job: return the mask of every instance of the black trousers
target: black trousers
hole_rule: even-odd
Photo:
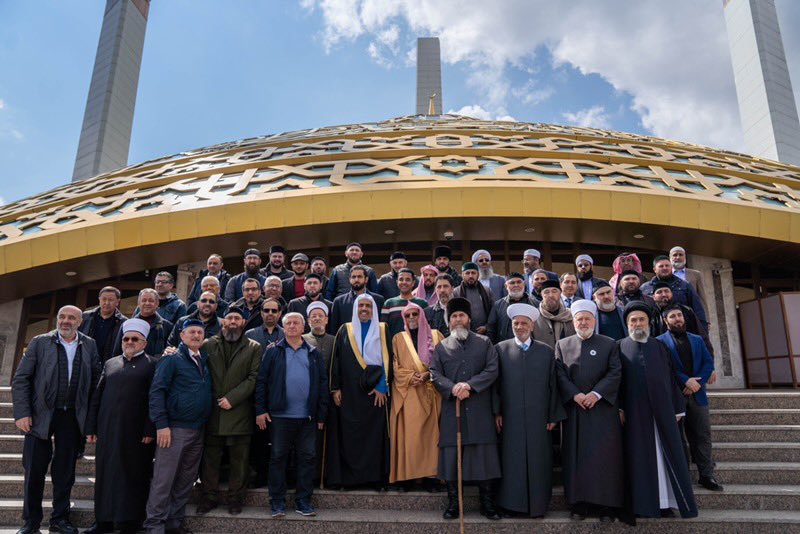
[[[681,422],[685,437],[684,448],[686,452],[686,442],[688,441],[687,458],[694,462],[698,468],[699,476],[706,478],[713,477],[715,465],[712,459],[712,449],[709,407],[698,405],[693,395],[686,397],[686,415]]]
[[[304,500],[308,501],[312,497],[314,475],[316,468],[316,422],[309,419],[295,419],[274,417],[270,426],[272,443],[269,470],[269,491],[272,501],[284,502],[287,489],[286,477],[287,463],[290,451],[294,448],[296,455],[296,501]]]
[[[48,439],[40,439],[29,434],[25,436],[23,449],[24,489],[23,521],[27,524],[39,526],[43,518],[42,504],[46,475],[50,466],[53,489],[53,507],[50,522],[69,518],[71,490],[75,480],[76,455],[83,440],[74,409],[66,410],[55,410],[52,417]]]

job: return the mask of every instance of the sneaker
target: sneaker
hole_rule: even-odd
[[[316,516],[316,512],[313,506],[308,501],[304,500],[298,500],[296,503],[296,513],[306,517],[311,517]]]
[[[280,518],[285,517],[285,502],[279,502],[273,501],[271,504],[271,514],[272,518]]]

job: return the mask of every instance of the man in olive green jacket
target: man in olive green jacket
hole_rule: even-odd
[[[215,403],[206,428],[205,443],[201,472],[203,495],[197,509],[197,514],[204,514],[216,507],[219,502],[218,491],[221,459],[224,448],[228,449],[230,461],[229,487],[227,503],[229,513],[236,515],[241,513],[249,468],[250,439],[253,432],[255,418],[253,398],[262,352],[259,344],[243,335],[245,321],[241,309],[231,306],[226,312],[221,332],[207,340],[204,345],[208,358],[208,367],[211,374]]]

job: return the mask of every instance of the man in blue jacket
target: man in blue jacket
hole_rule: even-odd
[[[289,453],[294,448],[296,452],[296,485],[295,504],[296,512],[304,516],[317,515],[311,503],[316,462],[316,431],[323,429],[327,414],[329,399],[327,373],[324,367],[322,355],[302,338],[306,321],[300,313],[290,312],[283,318],[283,328],[285,337],[266,351],[262,360],[256,384],[256,424],[264,431],[270,424],[272,442],[269,472],[269,491],[271,499],[272,518],[285,517],[286,470]]]
[[[207,355],[200,350],[204,340],[204,323],[195,318],[186,320],[180,333],[181,342],[176,353],[162,357],[159,362],[151,385],[149,402],[150,416],[157,430],[157,445],[153,477],[146,509],[147,517],[144,525],[148,533],[162,534],[166,531],[184,532],[183,522],[185,511],[192,487],[196,479],[203,449],[204,428],[212,407],[212,383],[207,364]]]
[[[683,428],[689,443],[691,457],[698,467],[700,485],[712,491],[720,491],[724,488],[714,479],[714,463],[711,456],[712,448],[708,402],[706,391],[706,384],[714,369],[713,358],[701,337],[686,331],[686,321],[682,310],[677,304],[662,310],[662,316],[669,330],[657,338],[666,344],[669,349],[679,381],[683,386],[683,393],[686,398],[686,415],[683,421]]]

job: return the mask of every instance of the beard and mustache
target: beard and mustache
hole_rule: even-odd
[[[459,326],[452,329],[451,330],[450,336],[454,338],[459,341],[463,341],[466,340],[469,334],[469,330],[465,328]]]
[[[230,328],[222,327],[222,334],[224,339],[229,342],[235,342],[239,341],[241,337],[243,332],[243,328]]]
[[[649,330],[642,328],[638,328],[631,331],[629,335],[633,340],[638,342],[643,343],[647,341],[649,337]]]

